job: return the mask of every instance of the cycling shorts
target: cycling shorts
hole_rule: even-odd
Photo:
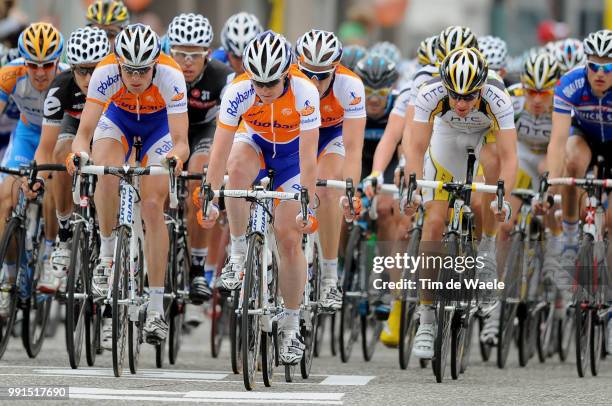
[[[318,153],[318,158],[328,154],[336,154],[345,157],[345,150],[342,135],[342,124],[339,125],[330,127],[320,128],[319,132]]]
[[[169,133],[167,117],[167,112],[165,109],[149,114],[141,114],[139,120],[136,114],[131,113],[117,107],[112,102],[100,119],[96,128],[93,139],[94,145],[97,140],[110,138],[116,140],[123,145],[125,153],[125,161],[129,158],[135,137],[140,136],[143,145],[142,152],[144,155],[140,157],[141,165],[160,165],[168,152],[172,149],[173,145],[171,137]]]
[[[216,125],[213,120],[213,122],[195,125],[190,125],[188,136],[190,151],[190,155],[200,154],[209,155],[212,146]]]
[[[588,145],[591,151],[591,160],[589,166],[590,167],[594,166],[597,161],[597,156],[603,156],[608,168],[608,176],[612,175],[612,142],[602,142],[600,138],[590,136],[585,132],[583,128],[578,125],[577,121],[573,117],[572,121],[571,136],[578,136],[584,139],[584,140]]]
[[[28,165],[34,158],[35,152],[40,140],[41,128],[26,125],[22,120],[19,120],[11,138],[6,154],[3,160],[3,165],[12,168],[16,168],[22,165]]]
[[[257,182],[267,175],[267,169],[274,169],[273,190],[290,192],[299,191],[301,187],[300,179],[299,150],[292,154],[273,157],[273,154],[263,151],[259,143],[256,134],[250,134],[246,132],[236,132],[234,139],[234,143],[244,143],[250,146],[258,155],[260,162],[260,170],[256,180]],[[269,145],[269,142],[263,140],[259,142]]]
[[[60,132],[58,138],[58,142],[61,141],[68,140],[72,141],[75,137],[79,126],[80,121],[81,120],[67,114],[64,114],[61,123]]]

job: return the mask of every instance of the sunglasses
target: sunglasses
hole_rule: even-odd
[[[447,89],[448,91],[449,97],[455,100],[459,101],[463,100],[464,101],[472,101],[476,99],[480,94],[480,90],[475,91],[464,95],[457,93],[449,89]]]
[[[589,61],[587,64],[590,70],[596,73],[600,71],[598,70],[604,70],[602,71],[606,74],[612,72],[612,63],[601,64],[599,63]]]
[[[261,82],[251,79],[251,81],[255,87],[262,88],[272,88],[276,86],[280,83],[280,79],[276,79],[272,81],[268,82]]]
[[[57,61],[46,62],[44,63],[39,63],[30,61],[26,61],[26,67],[30,69],[35,70],[39,69],[48,70],[52,69],[56,66],[57,62]]]
[[[388,87],[377,89],[372,88],[367,86],[364,87],[365,91],[365,95],[366,97],[377,96],[382,97],[386,97],[392,92],[392,88]]]
[[[152,65],[141,67],[132,67],[125,65],[120,65],[125,74],[133,76],[134,75],[139,75],[141,76],[146,74],[152,69]]]
[[[298,67],[300,71],[301,72],[307,76],[308,78],[312,80],[316,78],[318,82],[326,79],[330,77],[335,70],[335,67],[329,70],[320,72],[316,72],[308,69],[298,64]]]
[[[193,61],[195,60],[204,59],[209,53],[209,49],[202,51],[195,51],[191,52],[183,51],[176,50],[171,48],[170,51],[174,59],[178,60],[185,61],[189,58]]]
[[[526,90],[527,94],[533,97],[540,96],[550,96],[554,94],[554,89],[547,89],[539,90],[530,88],[526,88]]]
[[[92,75],[95,69],[95,67],[83,67],[73,66],[72,68],[73,72],[81,76],[83,76]]]

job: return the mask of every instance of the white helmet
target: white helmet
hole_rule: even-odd
[[[378,54],[384,56],[389,60],[397,65],[401,61],[402,57],[401,52],[397,46],[390,42],[386,41],[381,41],[383,42],[378,42],[373,45],[370,49],[370,54],[375,55],[373,54]]]
[[[434,35],[426,38],[420,44],[417,50],[417,60],[419,64],[423,66],[430,65],[435,65],[437,61],[436,50],[438,35]]]
[[[497,71],[505,68],[506,66],[508,53],[506,42],[501,38],[493,36],[484,36],[477,39],[479,49],[487,61],[489,68]]]
[[[586,61],[586,55],[585,55],[582,41],[573,38],[569,38],[559,42],[554,56],[558,63],[560,70],[564,73],[579,65],[583,65]]]
[[[250,78],[256,81],[266,83],[279,79],[282,75],[288,71],[292,57],[290,44],[283,36],[268,29],[254,38],[247,46],[243,55],[243,65]]]
[[[198,46],[207,48],[211,45],[213,38],[213,31],[208,19],[199,14],[188,13],[190,14],[181,14],[175,17],[171,22],[168,28],[168,37],[170,45]]]
[[[300,62],[305,62],[312,66],[323,67],[329,66],[339,62],[342,55],[342,45],[340,41],[333,32],[313,29],[302,35],[298,40],[296,46],[296,54]]]
[[[603,29],[589,34],[587,38],[585,38],[583,43],[584,47],[584,51],[587,56],[596,56],[606,58],[612,58],[612,31],[607,29]]]
[[[75,30],[68,39],[66,46],[66,62],[71,65],[92,64],[99,62],[110,53],[110,44],[106,32],[96,27],[86,27]]]
[[[115,38],[115,53],[119,62],[132,67],[142,67],[151,65],[156,62],[161,51],[159,36],[152,30],[150,26],[138,23],[126,26]]]
[[[223,48],[227,51],[237,56],[241,57],[250,41],[263,31],[259,21],[255,15],[245,12],[241,12],[231,16],[225,23],[221,32],[221,43]]]

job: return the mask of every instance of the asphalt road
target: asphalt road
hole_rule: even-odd
[[[303,380],[298,376],[294,383],[286,383],[280,369],[271,388],[265,388],[259,375],[256,390],[248,392],[244,389],[242,377],[231,372],[227,340],[218,359],[211,358],[209,340],[210,324],[206,321],[185,337],[177,363],[171,366],[166,363],[163,369],[156,369],[153,348],[145,344],[140,359],[140,369],[136,375],[130,375],[128,369],[120,379],[113,376],[110,353],[106,352],[97,358],[95,367],[87,367],[84,355],[79,369],[70,369],[66,352],[63,327],[59,327],[54,337],[46,339],[42,351],[36,359],[28,359],[19,338],[13,338],[0,364],[0,387],[46,386],[69,386],[69,400],[56,400],[49,404],[66,404],[77,405],[94,402],[98,405],[125,404],[169,404],[174,403],[239,404],[246,403],[269,404],[396,405],[416,404],[437,405],[472,404],[501,405],[612,405],[612,360],[607,360],[602,365],[600,376],[578,378],[573,356],[564,364],[555,357],[541,365],[534,357],[526,368],[519,368],[516,351],[512,350],[507,368],[500,371],[492,361],[484,363],[477,352],[473,352],[471,366],[456,382],[449,378],[441,384],[437,384],[430,368],[421,369],[414,360],[406,371],[399,368],[397,351],[379,345],[371,362],[365,363],[357,346],[349,363],[342,363],[339,358],[331,356],[329,342],[326,338],[321,356],[314,360],[311,379]],[[11,401],[0,398],[0,404],[34,405],[32,400]]]

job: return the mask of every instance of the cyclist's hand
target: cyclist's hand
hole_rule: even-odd
[[[202,209],[197,210],[197,219],[198,223],[202,228],[209,229],[213,227],[216,223],[219,216],[219,209],[217,205],[211,202],[208,206],[208,213],[204,214]]]
[[[384,183],[384,179],[382,174],[377,171],[372,171],[372,173],[362,180],[364,192],[370,200],[376,192],[373,187],[373,181],[376,180],[378,187]]]
[[[201,195],[201,186],[197,186],[194,190],[192,194],[192,200],[193,204],[198,210],[202,208],[202,203],[200,195]]]
[[[512,211],[511,206],[509,202],[504,200],[502,210],[498,212],[497,200],[493,200],[490,205],[490,209],[494,212],[498,222],[502,222],[507,223],[510,219],[512,215]]]
[[[80,166],[86,165],[89,160],[89,155],[85,152],[72,152],[67,155],[65,162],[66,169],[69,174],[72,175],[76,172],[75,158],[79,158],[79,162]]]
[[[403,208],[404,214],[409,217],[412,217],[416,212],[422,201],[421,195],[419,190],[416,190],[413,194],[412,198],[410,202],[407,201],[407,196],[402,196],[400,203],[400,208]]]
[[[175,177],[176,176],[177,176],[182,172],[183,166],[183,161],[175,154],[171,151],[165,156],[166,157],[162,160],[162,164],[165,168],[169,168],[169,163],[171,159],[174,159],[176,163],[174,170]]]
[[[21,188],[25,195],[28,200],[33,200],[37,198],[39,194],[44,193],[44,178],[38,177],[30,189],[28,179],[25,177],[23,177],[22,180]]]
[[[299,229],[302,234],[310,234],[316,232],[318,228],[318,221],[315,216],[315,213],[308,207],[308,212],[307,221],[304,221],[301,211],[296,217],[296,223]]]
[[[352,222],[360,216],[362,208],[362,202],[361,198],[356,196],[352,198],[353,202],[354,215],[351,214],[350,210],[349,201],[347,196],[342,196],[339,201],[340,207],[343,211],[344,217],[346,222]]]

